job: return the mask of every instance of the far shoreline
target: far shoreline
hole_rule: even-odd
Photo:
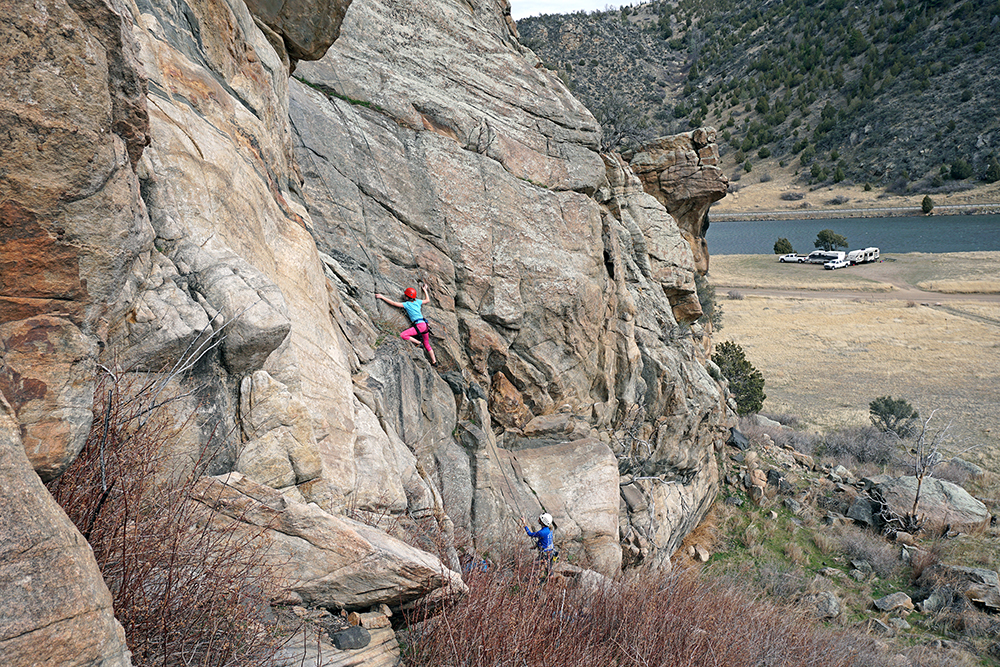
[[[965,215],[1000,215],[1000,203],[989,203],[987,204],[960,204],[935,206],[931,213],[925,214],[920,207],[908,207],[821,209],[808,208],[788,210],[754,211],[739,212],[735,211],[715,212],[709,211],[709,223],[761,221],[780,219],[811,220],[818,219],[881,218],[894,217],[923,217]]]

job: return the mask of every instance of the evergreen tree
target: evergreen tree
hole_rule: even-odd
[[[848,244],[847,239],[843,236],[836,233],[829,229],[825,229],[818,233],[817,238],[814,242],[814,247],[822,249],[827,251],[831,251],[839,247],[847,248]]]
[[[787,238],[781,237],[775,243],[773,247],[774,254],[783,255],[793,253],[795,252],[793,246]]]
[[[921,205],[922,212],[925,214],[930,214],[932,211],[935,205],[932,199],[927,194],[923,199]]]
[[[878,429],[884,432],[892,432],[901,437],[905,437],[912,433],[915,421],[919,418],[918,412],[904,399],[894,399],[890,396],[882,396],[869,403],[869,413],[872,424]]]
[[[764,390],[765,381],[761,372],[754,367],[747,359],[741,346],[732,341],[725,341],[718,345],[712,360],[720,369],[723,375],[729,381],[729,392],[736,401],[738,414],[743,415],[759,412],[766,397]]]

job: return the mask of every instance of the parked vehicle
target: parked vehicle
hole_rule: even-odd
[[[845,252],[841,251],[830,251],[818,250],[810,253],[807,257],[807,263],[824,264],[831,261],[844,260],[845,258]]]
[[[799,263],[803,263],[807,261],[806,256],[800,255],[796,253],[789,253],[779,257],[779,262],[787,263],[788,262]]]
[[[853,265],[878,261],[879,257],[879,248],[875,247],[869,247],[869,248],[853,250],[849,252],[845,258],[849,264]]]
[[[824,269],[833,270],[840,268],[844,268],[850,265],[845,259],[839,259],[827,262],[823,264]]]

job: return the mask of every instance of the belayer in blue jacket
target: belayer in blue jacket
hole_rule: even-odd
[[[547,513],[543,513],[537,518],[542,527],[537,531],[532,532],[523,517],[521,517],[525,532],[531,537],[535,539],[535,547],[542,555],[551,556],[554,550],[553,531],[552,527],[553,523],[551,515]]]

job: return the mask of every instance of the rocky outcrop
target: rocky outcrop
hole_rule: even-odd
[[[646,191],[658,199],[676,220],[685,239],[689,243],[698,270],[704,275],[709,270],[709,255],[705,238],[708,228],[708,211],[711,205],[725,196],[729,182],[719,166],[719,157],[714,128],[701,128],[684,134],[661,138],[627,153],[623,156],[641,180]]]
[[[965,606],[971,603],[993,613],[1000,612],[1000,582],[997,572],[982,568],[965,567],[941,564],[936,564],[924,570],[916,583],[924,591],[923,600],[920,604],[920,610],[925,613],[937,613],[949,607],[955,607],[955,611],[962,611]]]
[[[314,60],[322,57],[340,34],[340,26],[352,0],[247,0],[247,5],[254,16],[277,34],[290,57],[297,60]]]
[[[279,521],[296,516],[274,541],[301,562],[295,591],[315,603],[368,606],[375,600],[413,598],[456,583],[458,547],[481,550],[522,537],[517,514],[553,513],[560,549],[609,575],[622,564],[622,541],[635,548],[628,564],[667,568],[672,551],[707,511],[719,482],[713,456],[732,424],[723,393],[704,367],[694,277],[703,258],[691,252],[689,222],[715,195],[697,190],[687,169],[656,180],[675,208],[664,207],[620,156],[598,154],[600,129],[593,117],[516,37],[506,0],[375,0],[258,3],[253,14],[241,0],[73,0],[45,13],[34,4],[15,17],[20,58],[0,106],[16,143],[0,181],[0,319],[4,354],[0,390],[11,400],[28,450],[43,440],[57,448],[37,455],[39,472],[56,476],[85,438],[94,373],[141,374],[180,427],[169,458],[184,463],[212,454],[211,469],[256,484],[252,495],[233,495],[232,504]],[[395,336],[406,322],[372,293],[396,294],[424,279],[439,369]],[[640,407],[647,457],[622,511],[620,423],[634,405]],[[348,512],[383,516],[426,548],[441,546],[448,573],[436,558],[341,517]],[[693,151],[707,175],[712,132],[703,129],[680,142],[709,141]],[[339,27],[342,36],[321,60],[300,63],[289,80],[290,59],[316,57]],[[412,529],[432,524],[433,541]],[[673,156],[688,166],[694,158],[678,149]],[[75,66],[80,76],[51,75]]]
[[[7,133],[0,155],[4,168],[0,176],[0,323],[4,323],[4,357],[0,388],[16,410],[26,444],[43,477],[57,475],[80,449],[88,430],[95,356],[99,339],[106,339],[110,324],[120,319],[135,292],[138,276],[132,271],[135,261],[151,246],[152,234],[134,169],[149,139],[145,83],[125,6],[114,0],[86,0],[25,6],[6,13],[4,21],[4,76],[0,82],[0,123]]]
[[[89,545],[44,488],[26,456],[13,410],[0,395],[0,467],[4,477],[0,492],[4,510],[0,516],[0,588],[3,592],[3,604],[0,608],[0,663],[8,667],[55,665],[70,667],[126,667],[131,664],[122,629],[114,617],[110,595]]]

